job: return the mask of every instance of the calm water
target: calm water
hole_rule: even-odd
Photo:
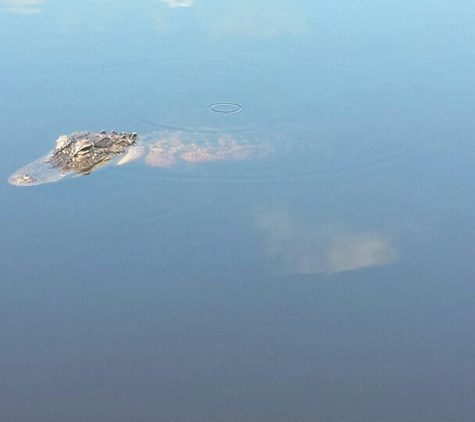
[[[80,2],[4,0],[0,2],[0,127],[2,131],[1,177],[0,308],[0,421],[362,421],[472,421],[475,417],[475,175],[473,171],[475,156],[475,6],[469,1],[277,1],[146,0],[100,0]],[[60,134],[104,129],[139,133],[145,141],[146,153],[126,166],[107,166],[90,174],[32,187],[9,186],[7,179],[16,170],[50,152]],[[167,145],[177,139],[181,153],[167,161],[156,143],[159,138]]]

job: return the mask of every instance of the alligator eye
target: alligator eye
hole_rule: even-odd
[[[79,148],[77,150],[74,154],[75,155],[84,155],[88,153],[93,149],[94,145],[91,141],[91,143],[87,142],[89,143],[86,143]]]

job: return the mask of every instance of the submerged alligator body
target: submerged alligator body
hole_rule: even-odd
[[[161,167],[170,167],[178,161],[197,162],[233,160],[241,160],[252,156],[267,154],[269,148],[262,148],[263,144],[258,148],[246,140],[237,141],[234,137],[222,134],[214,143],[205,141],[200,143],[186,141],[181,132],[166,132],[140,137],[135,133],[128,134],[124,132],[120,133],[104,131],[100,132],[76,132],[69,135],[61,135],[56,141],[55,148],[47,155],[31,163],[15,172],[8,180],[10,184],[20,186],[30,186],[54,182],[72,174],[87,175],[96,169],[110,162],[116,157],[120,157],[116,164],[121,165],[145,155],[145,163],[152,166]]]

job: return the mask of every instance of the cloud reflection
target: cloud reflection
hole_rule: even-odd
[[[35,14],[40,12],[41,10],[39,6],[45,1],[41,0],[0,0],[0,2],[3,6],[3,10],[8,13],[25,14]]]
[[[307,27],[306,23],[296,8],[290,4],[281,2],[271,3],[263,3],[251,1],[241,2],[230,7],[226,11],[226,16],[214,20],[212,26],[214,33],[221,36],[243,36],[255,38],[272,38],[279,35],[300,33],[304,31]]]
[[[171,8],[186,7],[190,7],[194,2],[194,0],[159,0],[160,2],[165,3]]]
[[[278,273],[289,274],[302,274],[335,273],[354,270],[361,268],[388,264],[397,261],[397,255],[390,239],[382,234],[371,232],[359,232],[334,224],[322,224],[314,222],[305,222],[297,220],[284,211],[272,211],[259,214],[256,218],[256,225],[263,232],[265,239],[265,252],[275,267]]]

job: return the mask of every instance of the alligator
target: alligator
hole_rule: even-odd
[[[266,155],[271,150],[263,143],[253,144],[247,139],[240,139],[221,133],[214,142],[208,141],[187,141],[185,135],[179,131],[164,132],[140,136],[134,132],[128,134],[124,132],[103,132],[77,132],[67,135],[62,135],[57,138],[55,147],[50,153],[23,167],[14,173],[8,180],[10,184],[18,186],[31,186],[58,181],[69,175],[88,175],[98,168],[115,161],[118,166],[145,156],[145,163],[152,166],[161,167],[170,167],[179,161],[190,162],[222,161],[227,160],[242,160],[256,155],[261,156]]]

